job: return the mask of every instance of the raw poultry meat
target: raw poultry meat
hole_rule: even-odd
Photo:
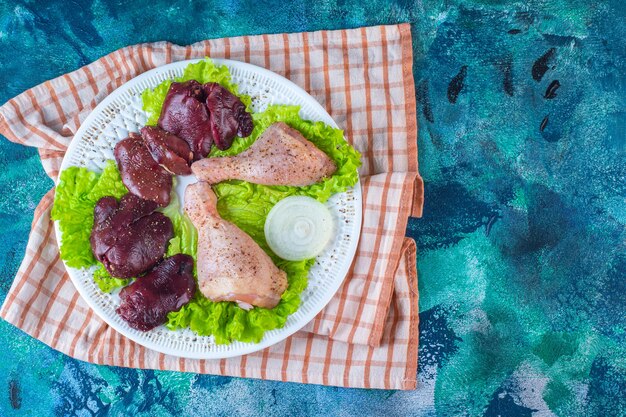
[[[160,206],[168,206],[170,199],[170,195],[172,187],[172,175],[160,166],[153,158],[149,150],[145,145],[141,136],[135,133],[131,133],[128,138],[121,141],[115,146],[114,153],[116,161],[122,177],[122,181],[129,191],[139,197],[156,202]]]
[[[191,170],[189,165],[193,159],[193,155],[187,142],[176,136],[156,126],[146,126],[141,129],[141,135],[146,146],[155,161],[170,173],[180,175],[191,175]]]
[[[196,160],[206,156],[209,152],[213,142],[209,117],[209,112],[205,102],[206,95],[201,84],[194,80],[190,80],[182,83],[173,82],[170,87],[166,96],[158,122],[158,126],[186,141],[190,147]]]
[[[177,311],[191,300],[196,289],[196,284],[193,274],[193,257],[182,254],[178,254],[164,260],[145,276],[138,278],[135,282],[120,291],[121,304],[116,311],[131,327],[141,331],[148,331],[166,322],[168,312]]]
[[[217,83],[207,83],[203,85],[203,89],[206,95],[206,102],[210,115],[210,122],[211,130],[214,142],[217,147],[222,150],[230,148],[236,135],[243,137],[248,137],[251,133],[253,128],[252,115],[246,111],[245,106],[239,98]]]
[[[236,135],[243,137],[250,135],[253,127],[252,117],[239,98],[223,87],[216,83],[207,83],[202,85],[193,79],[184,83],[174,82],[170,86],[157,124],[163,129],[185,140],[189,145],[194,155],[194,161],[207,156],[214,142],[219,149],[223,150],[230,147]]]
[[[168,242],[173,236],[173,228],[170,219],[161,213],[153,211],[158,207],[155,202],[142,199],[129,193],[122,197],[119,203],[114,197],[103,197],[97,203],[94,210],[94,223],[90,237],[90,241],[93,253],[98,260],[103,263],[108,272],[113,276],[123,278],[135,277],[145,272],[157,263],[164,255]]]
[[[253,306],[272,308],[277,305],[288,284],[285,272],[279,269],[253,239],[235,225],[221,218],[217,210],[217,197],[207,183],[200,182],[188,186],[185,192],[185,211],[198,231],[197,272],[199,289],[205,296],[213,301],[234,301],[247,310]]]
[[[296,130],[281,122],[272,124],[246,151],[231,157],[208,158],[193,163],[191,167],[193,172],[199,180],[208,182],[212,184],[227,180],[234,179],[265,185],[279,185],[304,186],[312,184],[332,175],[336,169],[334,162],[322,151],[305,138]]]

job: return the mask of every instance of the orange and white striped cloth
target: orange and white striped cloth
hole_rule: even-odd
[[[208,40],[184,47],[162,42],[125,47],[75,71],[39,85],[10,100],[0,108],[0,132],[11,141],[38,148],[44,168],[51,178],[56,179],[64,153],[78,127],[98,103],[116,88],[144,71],[175,61],[206,56],[239,60],[265,67],[288,78],[306,90],[321,103],[344,130],[347,138],[364,156],[360,173],[363,186],[363,226],[359,246],[351,271],[339,291],[324,310],[306,327],[281,343],[256,353],[224,360],[194,360],[174,357],[151,351],[121,336],[95,315],[81,298],[71,282],[60,259],[50,214],[54,191],[48,192],[36,209],[25,257],[0,312],[1,317],[55,349],[81,360],[110,365],[215,374],[350,387],[397,389],[414,389],[416,385],[418,338],[418,296],[415,241],[404,237],[408,216],[421,216],[423,188],[417,165],[417,127],[410,25],[402,24],[335,31],[251,36]]]

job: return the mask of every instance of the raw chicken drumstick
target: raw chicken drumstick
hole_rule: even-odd
[[[200,181],[205,181],[212,184],[227,180],[236,179],[258,184],[273,185],[306,186],[317,182],[332,175],[336,169],[334,162],[322,151],[306,139],[296,130],[281,122],[272,124],[246,151],[231,157],[219,157],[203,159],[192,164],[192,171]]]
[[[188,186],[185,191],[185,211],[198,231],[197,268],[199,289],[205,296],[213,301],[235,301],[243,308],[248,309],[253,306],[272,308],[277,305],[288,284],[285,272],[279,269],[253,239],[235,225],[221,218],[217,210],[217,197],[207,183],[200,182]]]

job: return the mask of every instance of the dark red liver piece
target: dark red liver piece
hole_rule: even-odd
[[[217,83],[205,83],[203,87],[206,97],[206,103],[210,116],[210,123],[213,140],[217,147],[222,150],[227,149],[231,146],[235,136],[245,137],[251,134],[253,126],[252,118],[251,114],[247,112],[245,106],[239,98]]]
[[[147,147],[145,145],[141,136],[135,133],[131,133],[129,137],[119,142],[115,148],[114,153],[123,182],[130,192],[146,200],[150,200],[155,202],[160,206],[168,206],[170,199],[170,195],[172,187],[172,175],[164,169],[155,161]]]
[[[204,157],[209,153],[213,142],[221,150],[229,148],[236,136],[245,137],[251,134],[253,127],[252,117],[239,98],[217,83],[207,83],[203,85],[194,80],[190,80],[183,83],[172,83],[166,97],[158,123],[159,127],[185,140],[194,152],[194,161]]]
[[[189,165],[193,158],[193,154],[187,142],[175,135],[168,132],[157,126],[146,126],[141,129],[141,134],[145,144],[155,161],[172,174],[183,175],[191,175],[191,170]]]
[[[155,202],[144,200],[130,193],[122,197],[119,204],[114,197],[104,197],[97,202],[94,211],[94,224],[90,238],[91,247],[96,258],[103,263],[108,272],[113,276],[123,278],[136,277],[150,269],[163,257],[169,241],[173,236],[173,227],[170,219],[161,213],[153,211],[158,207]]]
[[[120,292],[121,304],[117,311],[120,315],[132,328],[142,331],[147,331],[164,323],[169,312],[176,311],[191,300],[196,290],[196,284],[193,274],[193,257],[182,254],[178,254],[164,260],[145,276],[139,278],[132,284],[126,287]]]
[[[205,94],[200,83],[194,80],[190,80],[183,83],[173,82],[170,87],[166,96],[158,122],[158,126],[186,141],[190,147],[196,160],[206,156],[209,152],[213,142],[209,118],[209,112],[205,104]]]

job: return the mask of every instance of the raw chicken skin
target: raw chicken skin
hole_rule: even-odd
[[[213,301],[235,301],[243,308],[250,308],[250,305],[267,308],[274,308],[279,302],[282,294],[288,286],[286,273],[278,268],[252,238],[233,224],[221,218],[217,210],[217,197],[207,183],[201,182],[187,186],[185,193],[185,211],[198,231],[197,267],[199,289],[205,296]]]
[[[305,138],[296,130],[281,122],[272,124],[246,151],[231,157],[207,158],[193,163],[191,169],[198,179],[212,184],[233,179],[242,180],[257,184],[268,185],[306,186],[317,182],[332,175],[336,170],[336,165],[326,154]]]

